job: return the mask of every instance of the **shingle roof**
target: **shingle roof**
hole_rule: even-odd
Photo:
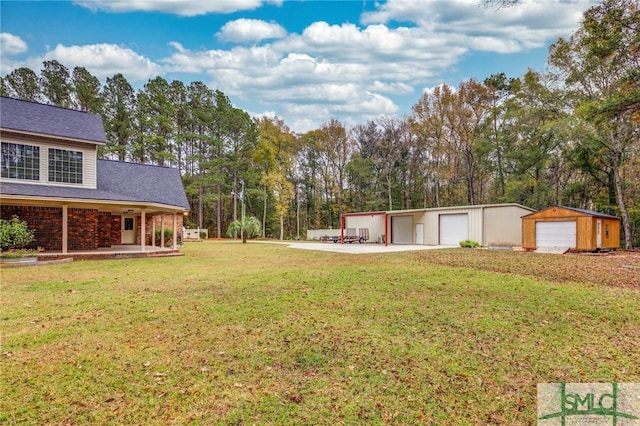
[[[0,188],[0,195],[10,195],[61,198],[74,198],[86,200],[123,201],[143,203],[154,203],[183,208],[189,210],[189,206],[178,169],[140,164],[106,160],[97,160],[97,189],[78,188],[58,186],[49,186],[3,182]]]
[[[80,111],[5,97],[0,97],[0,128],[45,135],[49,135],[103,144],[106,140],[102,119],[99,115]]]

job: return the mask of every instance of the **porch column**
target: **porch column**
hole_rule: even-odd
[[[68,251],[68,206],[63,204],[62,209],[62,253],[67,255]]]
[[[146,213],[144,209],[142,209],[141,212],[141,225],[140,229],[141,237],[141,251],[145,251],[146,230]]]
[[[156,239],[155,234],[156,228],[155,219],[156,218],[152,217],[152,246],[155,247],[156,245]]]
[[[173,249],[177,249],[177,215],[174,211],[173,216]]]
[[[161,219],[161,237],[160,235],[161,243],[161,248],[164,248],[165,246],[164,233],[165,226],[164,225],[164,214],[162,214],[160,215]]]

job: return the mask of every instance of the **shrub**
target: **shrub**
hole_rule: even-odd
[[[21,220],[15,215],[11,220],[0,219],[0,247],[1,251],[24,249],[35,239],[35,230],[29,229],[26,222]]]
[[[466,248],[476,248],[480,246],[480,244],[474,241],[470,240],[463,240],[465,241],[460,241],[460,246]]]
[[[165,228],[164,231],[164,245],[171,244],[173,243],[173,230],[169,228]],[[160,244],[161,239],[160,241],[162,230],[160,229],[156,229],[155,233],[155,237],[157,244]]]
[[[200,239],[207,239],[208,235],[209,234],[205,231],[200,231],[199,235]]]

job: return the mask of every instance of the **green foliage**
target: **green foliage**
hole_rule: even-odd
[[[237,194],[240,180],[246,184],[245,204],[261,218],[262,234],[289,239],[310,229],[337,227],[342,213],[504,202],[518,202],[536,209],[558,204],[579,207],[615,204],[622,219],[626,247],[639,240],[636,219],[630,211],[640,206],[640,173],[637,161],[640,108],[638,29],[640,15],[637,0],[605,0],[586,11],[580,28],[568,38],[558,40],[550,49],[551,74],[530,71],[514,77],[498,72],[482,81],[471,78],[454,87],[440,85],[420,96],[407,119],[382,118],[349,128],[335,118],[304,134],[295,134],[280,117],[253,119],[220,90],[213,90],[201,81],[186,83],[154,77],[136,92],[121,73],[107,79],[101,92],[97,78],[83,68],[75,68],[70,79],[68,70],[57,61],[45,61],[39,75],[27,68],[19,68],[1,78],[3,94],[28,100],[64,104],[102,113],[108,143],[98,149],[102,157],[174,166],[180,170],[192,212],[186,222],[191,227],[211,229],[212,236],[222,237],[231,219],[238,217],[238,207],[231,194]],[[485,4],[509,4],[517,1],[487,0]]]
[[[233,221],[229,226],[227,230],[227,234],[230,238],[234,238],[238,235],[241,235],[242,241],[244,243],[246,243],[247,238],[254,238],[259,236],[261,230],[260,221],[253,216],[249,217],[245,217],[244,221],[241,219]]]
[[[481,245],[479,243],[471,240],[464,240],[459,242],[460,246],[464,248],[477,248]]]
[[[29,229],[26,221],[22,221],[15,215],[11,220],[0,219],[0,249],[4,251],[20,249],[24,249],[35,239],[35,230]]]
[[[173,243],[173,230],[170,228],[164,228],[164,240],[165,246]],[[163,229],[157,229],[156,228],[155,233],[156,244],[159,244],[161,240],[162,230]]]

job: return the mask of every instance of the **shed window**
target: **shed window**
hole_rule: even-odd
[[[83,182],[83,153],[79,151],[74,151],[49,148],[49,182],[75,183],[80,184]]]
[[[1,177],[5,178],[31,180],[40,180],[39,170],[40,151],[38,146],[34,146],[21,144],[1,142]]]
[[[605,237],[608,238],[609,238],[609,224],[605,224]]]

